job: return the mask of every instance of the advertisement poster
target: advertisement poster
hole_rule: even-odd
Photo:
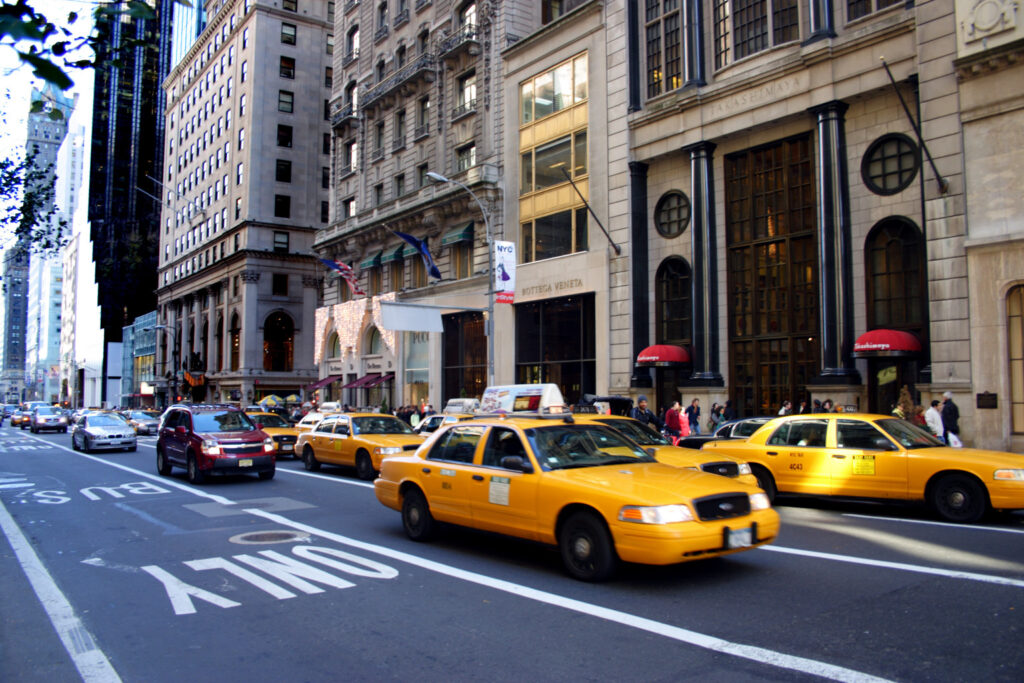
[[[497,303],[513,303],[515,290],[516,251],[514,242],[502,241],[495,241],[494,245],[495,251],[495,278],[494,287]]]

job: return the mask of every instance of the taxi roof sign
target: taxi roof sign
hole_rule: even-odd
[[[480,411],[484,413],[514,413],[553,414],[565,412],[565,402],[559,387],[554,384],[521,384],[486,387],[480,402]]]

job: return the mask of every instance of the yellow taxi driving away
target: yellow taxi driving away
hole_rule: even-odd
[[[625,436],[645,449],[653,449],[654,458],[659,462],[677,467],[691,468],[709,473],[732,478],[749,485],[758,486],[758,481],[753,475],[749,464],[738,459],[726,455],[675,446],[666,438],[649,426],[629,417],[603,414],[583,413],[573,415],[577,421],[598,424],[609,427]]]
[[[299,434],[295,449],[304,462],[305,469],[312,471],[318,470],[322,463],[349,466],[355,466],[358,478],[372,481],[380,467],[382,457],[417,449],[424,441],[423,437],[413,432],[408,424],[394,416],[372,413],[342,413],[326,415],[309,430]]]
[[[735,457],[749,462],[764,491],[771,497],[780,493],[925,501],[938,516],[950,522],[977,522],[989,509],[1011,510],[1024,508],[1024,455],[976,449],[946,447],[926,430],[891,416],[842,413],[780,417],[769,421],[745,441],[713,441],[703,445],[702,450]]]
[[[298,457],[295,447],[300,431],[287,420],[275,413],[249,411],[245,413],[268,435],[273,439],[277,457],[288,456]]]
[[[405,531],[412,540],[427,540],[440,521],[557,545],[568,573],[579,580],[594,581],[610,577],[619,561],[664,565],[743,551],[774,540],[780,522],[763,491],[732,479],[661,464],[634,443],[605,426],[575,420],[571,415],[536,415],[482,416],[474,421],[445,425],[416,452],[385,457],[374,489],[379,502],[401,512]]]

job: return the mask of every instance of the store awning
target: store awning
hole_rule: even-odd
[[[372,388],[380,385],[390,380],[394,380],[394,374],[384,374],[376,379],[363,385],[363,388]]]
[[[314,391],[319,389],[325,386],[338,380],[342,379],[342,376],[329,376],[316,382],[312,384],[306,386],[306,391]]]
[[[398,261],[403,259],[403,246],[400,245],[392,249],[385,249],[382,255],[380,262],[382,265]]]
[[[464,226],[447,232],[442,236],[441,243],[442,246],[448,246],[462,242],[473,241],[474,235],[474,223],[470,222]]]
[[[365,387],[367,384],[376,380],[380,377],[380,373],[370,373],[351,382],[342,387],[342,389],[352,389]]]
[[[649,367],[647,366],[660,367],[686,365],[692,363],[688,351],[681,346],[662,344],[649,346],[638,354],[636,362],[636,366]]]
[[[382,257],[383,252],[377,252],[374,256],[364,261],[360,262],[360,269],[363,270],[378,267],[381,265]]]
[[[855,342],[852,356],[861,358],[874,357],[889,357],[912,356],[920,354],[922,350],[921,343],[915,335],[909,332],[882,328],[870,331],[859,336]]]

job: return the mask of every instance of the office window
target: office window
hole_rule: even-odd
[[[246,94],[242,93],[239,98],[239,116],[242,117],[245,115],[246,101]],[[218,133],[219,136],[219,130]]]
[[[456,167],[458,172],[464,171],[476,165],[475,144],[471,143],[456,150]]]
[[[429,134],[430,108],[430,101],[429,97],[424,97],[419,100],[417,107],[417,115],[415,137],[417,139]]]
[[[356,210],[355,197],[346,198],[342,203],[341,219],[351,218],[355,216]]]
[[[371,297],[380,294],[382,290],[382,268],[378,266],[373,268],[368,269],[367,277],[368,283],[368,293]]]
[[[1007,377],[1009,381],[1011,424],[1011,432],[1015,434],[1024,433],[1024,286],[1019,285],[1012,288],[1007,295],[1006,303],[1007,317],[1008,359],[1009,364]]]
[[[520,190],[523,194],[567,182],[563,169],[569,170],[574,178],[587,174],[586,130],[575,133],[538,146],[521,154],[521,185]]]
[[[324,88],[332,88],[333,84],[333,67],[325,67],[324,84]]]
[[[397,199],[405,194],[405,174],[399,174],[394,177],[394,195]]]
[[[237,148],[241,152],[244,148],[245,134],[245,129],[241,127],[238,131]]]
[[[405,65],[406,61],[407,50],[404,45],[398,47],[395,52],[395,69],[401,69]]]
[[[241,198],[239,197],[235,199],[235,206],[234,217],[236,220],[241,218]]]
[[[288,275],[283,273],[272,273],[272,295],[277,296],[288,296]]]
[[[277,130],[277,145],[281,147],[292,147],[293,137],[293,127],[287,125],[279,124]]]
[[[329,1],[327,4],[327,17],[328,21],[333,23],[335,15],[335,2]]]
[[[324,133],[322,137],[322,154],[330,154],[331,150],[331,137],[330,133]]]
[[[236,185],[241,186],[243,182],[243,163],[238,163],[236,170]]]
[[[297,0],[282,0],[282,8],[287,11],[297,12]]]
[[[275,231],[273,235],[273,250],[277,253],[287,253],[290,247],[289,243],[290,237],[288,232],[279,231]]]
[[[325,48],[327,54],[333,54],[334,50],[334,38],[333,34],[328,34],[326,37],[326,44]]]
[[[417,167],[417,187],[422,188],[427,186],[430,182],[427,174],[429,170],[429,166],[425,163]]]
[[[476,81],[475,72],[460,76],[457,81],[457,93],[456,106],[453,116],[457,117],[476,110]]]
[[[520,87],[520,100],[521,124],[530,123],[588,99],[588,56],[584,54],[524,82]]]
[[[587,212],[584,207],[537,218],[522,224],[520,259],[524,262],[532,262],[576,252],[585,251],[588,247]]]
[[[294,57],[280,56],[279,73],[280,77],[288,79],[295,79],[295,61]]]
[[[797,40],[799,36],[799,13],[797,0],[714,0],[713,19],[715,68],[720,69],[731,63],[772,47]]]
[[[294,93],[290,91],[279,90],[278,105],[278,111],[285,113],[293,113],[294,109]]]
[[[656,0],[646,0],[645,27],[647,87],[647,97],[654,97],[681,87],[681,13],[679,0],[665,0],[663,5]]]
[[[321,180],[321,187],[324,189],[329,189],[330,183],[330,167],[322,167]]]
[[[374,186],[374,198],[375,206],[379,206],[384,203],[384,186],[382,182]]]
[[[290,195],[275,195],[274,216],[281,218],[290,218]]]
[[[295,24],[282,23],[280,37],[282,43],[292,45],[296,45],[297,31]]]
[[[461,242],[451,246],[451,253],[453,273],[454,279],[464,279],[472,276],[472,242]]]
[[[321,201],[321,206],[320,219],[321,223],[329,223],[329,201]]]
[[[406,130],[406,111],[403,109],[395,113],[393,137],[394,137],[393,145],[396,150],[397,149],[405,146]]]
[[[276,159],[276,174],[275,178],[277,182],[291,183],[292,177],[292,162],[289,160]]]
[[[376,124],[374,140],[374,148],[375,156],[383,153],[385,131],[385,125],[382,121]]]
[[[240,80],[242,83],[246,82],[248,69],[247,66],[247,60],[243,60],[241,65]]]
[[[864,17],[873,12],[888,8],[898,4],[905,4],[904,0],[847,0],[847,19],[850,21]]]
[[[331,119],[330,103],[329,99],[324,98],[323,103],[323,117],[324,121],[330,121]]]
[[[344,148],[342,158],[342,172],[347,173],[355,171],[358,166],[357,160],[358,158],[358,142],[354,139],[344,143]]]

